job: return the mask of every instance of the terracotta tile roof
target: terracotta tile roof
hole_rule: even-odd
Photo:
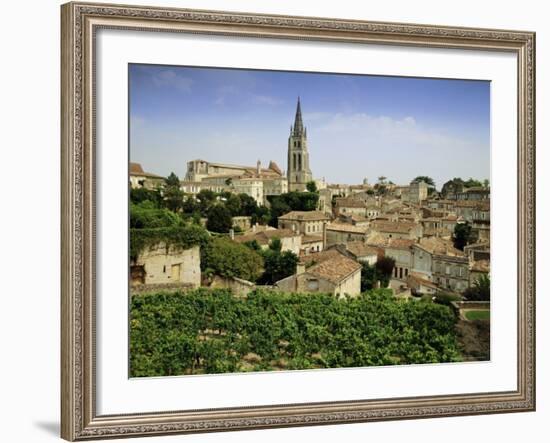
[[[373,220],[372,224],[372,228],[377,231],[381,232],[404,233],[409,233],[415,226],[416,228],[416,223],[406,222],[389,222]]]
[[[302,238],[302,244],[310,243],[321,242],[323,241],[323,237],[321,236],[307,235],[303,235]]]
[[[147,172],[144,171],[140,163],[136,163],[130,162],[129,169],[129,174],[132,175],[137,176],[141,176],[155,178],[163,178],[161,176]]]
[[[281,170],[275,161],[270,161],[268,168],[274,171],[278,174],[282,176],[283,174]]]
[[[388,240],[388,242],[386,248],[392,249],[409,250],[414,243],[415,245],[415,241],[411,239],[402,239],[392,238]]]
[[[363,257],[367,256],[378,255],[378,249],[374,247],[370,246],[365,243],[361,241],[354,241],[346,243],[346,249],[352,254],[356,257]]]
[[[464,256],[463,252],[455,248],[454,247],[451,241],[442,239],[438,237],[431,237],[427,238],[421,238],[419,242],[414,245],[432,254],[439,255],[443,255],[460,257]]]
[[[321,211],[292,211],[279,217],[280,220],[288,220],[309,221],[315,221],[330,220],[330,218]]]
[[[302,262],[306,263],[306,273],[325,279],[335,284],[340,283],[348,277],[361,269],[361,264],[343,254],[335,249],[331,249],[303,257]]]
[[[356,226],[351,224],[345,223],[329,223],[326,227],[327,231],[333,231],[353,233],[362,234],[366,234],[368,228],[365,226]]]
[[[260,245],[268,245],[271,240],[275,238],[283,239],[284,238],[296,237],[300,235],[289,229],[274,229],[270,230],[266,230],[250,234],[235,237],[235,241],[239,243],[244,243],[250,241],[256,240]]]
[[[366,206],[365,202],[359,199],[349,198],[337,198],[336,200],[335,198],[336,206],[339,207],[362,208],[366,208]]]
[[[384,247],[388,244],[388,240],[384,235],[377,233],[376,234],[368,236],[367,241],[366,240],[367,245],[378,247]]]
[[[438,287],[436,284],[420,275],[415,273],[412,273],[408,275],[407,284],[411,287],[416,289],[421,285],[426,286],[433,289],[437,289]]]
[[[131,161],[130,166],[130,173],[137,174],[143,174],[144,172],[143,168],[142,168],[141,164],[137,163],[132,163]]]

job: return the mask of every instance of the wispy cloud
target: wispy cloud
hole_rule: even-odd
[[[264,105],[275,106],[280,105],[284,103],[284,100],[280,99],[281,98],[265,95],[253,95],[252,98],[252,102],[255,104]]]
[[[194,83],[193,79],[181,75],[177,73],[173,70],[164,70],[155,73],[152,77],[152,82],[158,87],[171,87],[181,92],[187,93],[191,93],[191,87]]]
[[[239,91],[237,87],[233,85],[223,85],[218,88],[216,98],[214,102],[217,105],[223,105],[227,102],[226,101],[229,96],[236,95]]]

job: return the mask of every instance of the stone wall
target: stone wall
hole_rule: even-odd
[[[148,285],[160,285],[176,283],[185,283],[190,284],[194,287],[199,287],[201,279],[200,262],[200,250],[198,245],[188,249],[182,249],[171,245],[167,246],[164,242],[160,242],[147,248],[139,254],[136,260],[131,265],[131,276],[138,275],[133,271],[137,268],[142,268],[142,278],[132,278],[132,286],[143,284]]]

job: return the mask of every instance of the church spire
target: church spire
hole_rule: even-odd
[[[304,127],[303,124],[301,110],[300,99],[298,96],[296,113],[294,125],[294,135],[302,135],[304,131]]]

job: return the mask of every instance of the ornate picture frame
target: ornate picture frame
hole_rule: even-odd
[[[62,57],[61,61],[62,91],[61,138],[62,142],[61,213],[62,262],[61,341],[61,436],[70,441],[91,439],[299,426],[529,411],[535,410],[535,34],[531,32],[462,28],[442,26],[370,22],[336,19],[297,17],[72,2],[62,6]],[[345,401],[140,413],[127,412],[119,415],[97,415],[96,408],[95,332],[96,328],[96,252],[97,246],[95,216],[96,211],[95,120],[96,107],[95,36],[98,29],[112,29],[132,31],[192,33],[196,34],[390,45],[429,48],[470,49],[514,53],[517,57],[517,109],[518,123],[517,146],[518,221],[517,318],[517,389],[512,391]]]

